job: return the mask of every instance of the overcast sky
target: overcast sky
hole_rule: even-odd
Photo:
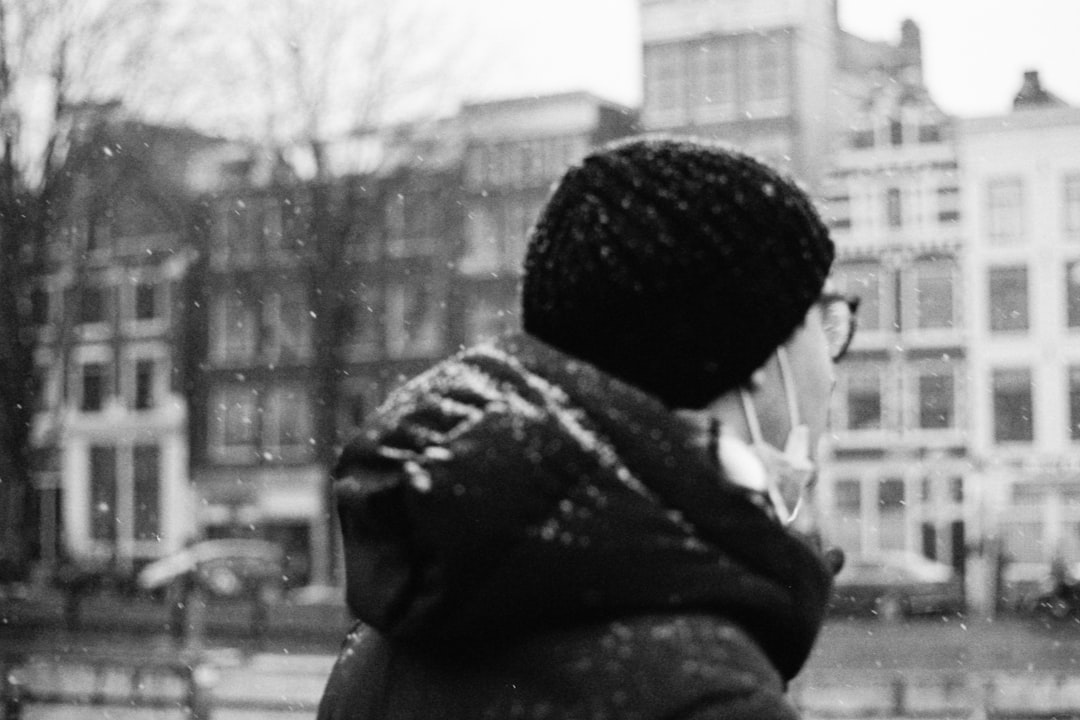
[[[1025,69],[1038,69],[1046,87],[1076,106],[1080,104],[1080,0],[840,0],[841,23],[848,30],[869,39],[897,40],[901,20],[908,16],[918,22],[922,30],[926,79],[933,96],[947,112],[966,116],[994,114],[1007,111]],[[478,83],[472,94],[499,97],[585,88],[622,103],[638,105],[641,97],[640,38],[637,0],[464,0],[481,9],[477,40],[492,43],[500,70],[486,82]]]

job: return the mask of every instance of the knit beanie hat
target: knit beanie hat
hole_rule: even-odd
[[[523,328],[528,333],[660,398],[668,407],[699,409],[748,379],[797,328],[820,295],[835,252],[827,231],[807,195],[786,177],[751,157],[715,144],[688,140],[645,138],[616,143],[595,152],[564,174],[533,230],[526,257],[522,295]]]

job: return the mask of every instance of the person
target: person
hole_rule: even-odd
[[[794,182],[752,157],[705,141],[644,137],[602,147],[565,172],[529,237],[521,295],[522,331],[458,353],[395,390],[340,455],[334,481],[344,545],[347,603],[359,622],[346,638],[319,705],[322,720],[381,718],[797,718],[784,691],[811,651],[831,591],[829,556],[796,529],[815,468],[817,441],[824,430],[834,362],[845,350],[853,329],[852,303],[824,291],[835,248],[808,197]]]

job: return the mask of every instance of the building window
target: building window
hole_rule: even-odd
[[[210,419],[212,450],[217,457],[224,460],[243,461],[253,460],[257,447],[258,427],[257,423],[258,397],[255,391],[242,387],[230,387],[218,390],[210,410],[211,415]]]
[[[941,142],[943,138],[943,134],[941,126],[935,123],[922,123],[918,129],[918,138],[920,143],[934,143]]]
[[[858,319],[860,332],[872,332],[884,329],[886,322],[882,295],[884,289],[889,287],[892,275],[878,264],[846,264],[837,268],[834,277],[835,283],[842,292],[858,296],[860,300]]]
[[[276,459],[293,460],[307,458],[311,453],[313,433],[310,402],[306,392],[299,388],[274,388],[267,396],[264,417],[264,428],[263,445]]]
[[[994,332],[1003,332],[1026,331],[1029,326],[1028,287],[1028,275],[1026,266],[992,267],[989,274],[989,305],[990,329]]]
[[[434,249],[433,238],[438,234],[437,199],[430,193],[415,191],[404,193],[398,193],[388,202],[386,209],[388,237],[387,250],[393,257],[407,257],[430,254]],[[517,186],[528,180],[533,171],[532,154],[527,142],[518,148],[509,145],[504,151],[513,155],[521,154],[520,162],[513,166],[513,176],[510,181]]]
[[[905,504],[905,489],[903,480],[894,478],[879,480],[878,495],[878,506],[883,510],[900,510]]]
[[[875,131],[873,127],[857,129],[851,132],[850,137],[851,146],[856,149],[861,149],[872,148],[875,143]]]
[[[826,198],[826,209],[825,216],[831,228],[839,230],[846,230],[851,228],[851,205],[850,196],[846,195],[838,195]]]
[[[882,371],[879,366],[867,363],[861,364],[852,363],[845,367],[843,378],[844,391],[842,395],[844,404],[845,428],[852,431],[869,430],[877,430],[883,428]]]
[[[244,298],[232,292],[218,298],[216,309],[216,318],[217,330],[213,355],[221,362],[245,363],[254,361],[257,349],[257,334],[258,328],[257,315],[253,306]]]
[[[138,541],[155,541],[160,539],[161,525],[160,451],[157,445],[146,444],[133,446],[133,467],[134,539]]]
[[[1067,175],[1064,179],[1063,186],[1064,233],[1067,239],[1074,240],[1080,240],[1080,173]]]
[[[381,332],[382,326],[380,297],[376,286],[365,283],[361,283],[349,291],[350,297],[348,315],[348,325],[344,330],[346,338],[345,347],[350,358],[356,360],[371,359],[379,356],[381,348]]]
[[[746,40],[747,61],[745,65],[748,71],[747,82],[748,99],[751,105],[757,105],[757,112],[774,113],[786,110],[787,82],[787,38],[784,34],[770,36],[749,36]]]
[[[854,479],[837,480],[834,486],[834,493],[836,509],[840,514],[847,515],[858,515],[861,510],[861,485],[859,481]]]
[[[903,143],[903,123],[898,119],[893,118],[889,120],[889,130],[890,144],[893,146],[901,146]]]
[[[128,192],[117,198],[111,213],[111,225],[112,233],[116,238],[143,237],[167,233],[172,229],[169,220],[156,205],[139,196],[137,190],[130,188]]]
[[[293,362],[308,358],[311,353],[313,319],[302,287],[294,286],[269,295],[264,306],[266,316],[265,337],[266,351],[269,358],[276,361]]]
[[[645,47],[644,60],[645,90],[645,105],[648,113],[661,115],[672,114],[681,114],[685,112],[685,58],[683,45],[665,45]]]
[[[212,254],[220,262],[250,261],[254,255],[256,244],[256,235],[260,230],[261,219],[252,207],[258,203],[253,199],[230,199],[222,202],[218,207],[218,213],[215,224],[214,243]]]
[[[159,311],[157,293],[157,285],[152,283],[144,282],[140,282],[135,285],[135,306],[134,310],[136,319],[145,321],[159,318]]]
[[[994,438],[996,443],[1015,442],[1030,442],[1034,439],[1032,389],[1031,371],[1027,369],[1003,369],[993,371],[992,380],[994,427]]]
[[[103,541],[111,544],[115,543],[117,536],[117,455],[115,446],[90,446],[89,470],[90,500],[90,537],[95,540]]]
[[[953,262],[949,258],[934,262],[924,262],[917,265],[911,270],[914,296],[911,300],[911,307],[914,314],[914,326],[920,329],[946,329],[954,327],[955,319],[954,281],[955,277]]]
[[[918,376],[918,428],[923,429],[947,429],[955,427],[955,379],[951,370],[944,368],[940,370],[920,372]]]
[[[94,208],[90,219],[89,232],[86,239],[86,250],[93,253],[100,253],[109,249],[112,237],[111,229],[112,223],[113,209],[109,207]]]
[[[959,187],[953,186],[944,186],[938,188],[936,192],[937,200],[937,215],[939,223],[955,223],[959,221],[960,217],[960,192]]]
[[[135,409],[142,410],[153,408],[155,404],[155,391],[156,361],[147,359],[136,360],[135,367],[135,393],[133,403]]]
[[[97,362],[88,362],[81,365],[81,390],[80,409],[85,412],[96,412],[103,410],[108,384],[108,367],[105,363]]]
[[[1080,328],[1080,261],[1070,261],[1065,267],[1066,306],[1067,318],[1067,328]]]
[[[1023,238],[1023,190],[1021,178],[1002,178],[990,181],[987,185],[987,229],[990,242],[994,244],[1008,244],[1018,242]]]
[[[1074,366],[1069,368],[1068,375],[1068,379],[1070,430],[1070,437],[1072,441],[1080,441],[1080,366]]]
[[[897,478],[887,478],[879,480],[878,489],[878,499],[879,521],[878,527],[879,541],[880,550],[897,550],[902,549],[906,546],[905,509],[906,505],[904,480]]]
[[[387,300],[387,351],[397,357],[437,354],[441,347],[442,306],[436,289],[428,278],[412,278],[391,284]]]
[[[462,263],[462,271],[474,273],[495,271],[499,269],[500,257],[499,230],[494,214],[489,206],[478,204],[470,209],[466,216],[466,253]]]
[[[469,187],[476,188],[486,184],[488,177],[488,170],[489,166],[488,155],[488,148],[482,145],[476,145],[468,148],[466,156],[466,173]]]
[[[284,247],[285,233],[285,206],[277,197],[265,197],[259,204],[259,225],[257,235],[261,235],[267,248],[271,250],[279,250]]]
[[[52,362],[36,362],[34,368],[33,401],[33,407],[35,411],[40,412],[51,408],[57,400],[57,388],[55,379],[56,375]]]
[[[886,194],[886,219],[888,227],[894,229],[902,227],[903,222],[901,189],[897,188],[888,188]]]
[[[107,309],[108,292],[106,288],[92,286],[83,288],[80,294],[79,321],[84,324],[90,324],[107,322]]]
[[[705,117],[729,117],[735,114],[736,106],[736,67],[735,46],[730,39],[715,39],[704,42],[696,48],[692,56],[692,95],[696,107]]]
[[[964,498],[964,484],[963,477],[959,476],[950,477],[948,482],[949,492],[949,499],[954,503],[959,504],[963,502]]]

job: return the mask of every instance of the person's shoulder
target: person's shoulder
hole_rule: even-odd
[[[751,637],[738,623],[719,615],[688,613],[633,616],[610,621],[588,622],[535,634],[498,657],[499,664],[524,694],[530,692],[533,675],[541,675],[548,686],[561,687],[568,700],[586,698],[595,706],[607,706],[613,717],[631,705],[644,717],[678,718],[682,720],[733,719],[797,720],[798,714],[787,699],[780,675]]]
[[[359,430],[343,448],[339,466],[378,464],[380,459],[399,459],[440,453],[461,441],[492,416],[523,411],[522,393],[528,385],[528,373],[516,357],[517,345],[509,338],[468,347],[439,362],[400,385],[365,419]]]

